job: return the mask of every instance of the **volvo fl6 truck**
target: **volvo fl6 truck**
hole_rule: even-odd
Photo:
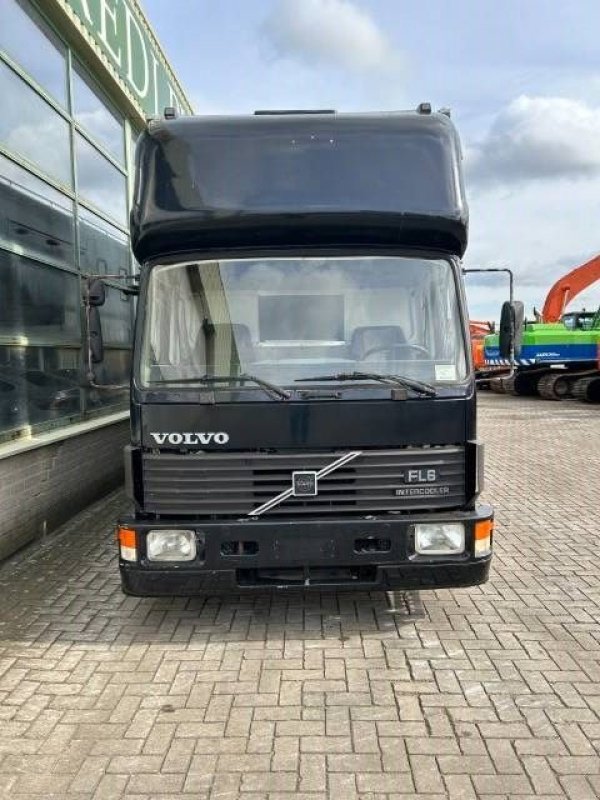
[[[381,589],[459,587],[486,581],[492,556],[493,508],[478,503],[482,477],[482,448],[476,437],[476,405],[461,262],[467,241],[467,216],[458,136],[448,116],[422,104],[416,111],[386,114],[341,114],[330,112],[260,112],[248,117],[169,117],[152,120],[136,144],[136,180],[131,218],[133,251],[141,267],[131,390],[131,445],[126,448],[126,477],[133,511],[119,522],[120,568],[124,592],[137,596],[182,595],[292,588]]]

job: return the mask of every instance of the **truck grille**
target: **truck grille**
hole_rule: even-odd
[[[318,471],[349,451],[319,453],[180,453],[143,454],[144,510],[155,514],[233,517],[244,516],[291,486],[292,472],[296,470]],[[288,517],[303,515],[356,514],[379,512],[400,512],[418,509],[461,507],[465,501],[465,452],[463,447],[441,446],[437,447],[381,450],[366,450],[349,463],[319,480],[317,496],[303,498],[291,497],[264,514],[264,519],[283,514]],[[442,495],[400,496],[395,491],[415,487],[404,480],[408,469],[436,469],[436,484],[422,484],[426,487],[445,487]]]

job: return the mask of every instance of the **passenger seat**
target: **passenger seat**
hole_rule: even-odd
[[[392,325],[382,325],[380,326],[367,326],[357,327],[352,333],[350,345],[350,356],[357,361],[361,361],[372,356],[372,360],[378,360],[385,359],[387,349],[389,358],[393,357],[394,346],[406,344],[406,338],[401,327]]]

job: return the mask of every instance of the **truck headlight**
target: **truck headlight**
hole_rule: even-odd
[[[147,558],[151,561],[192,561],[196,555],[196,543],[195,532],[190,530],[152,530],[147,534],[146,543]]]
[[[420,523],[414,525],[415,539],[415,553],[426,555],[446,555],[463,553],[465,549],[465,531],[463,523]]]

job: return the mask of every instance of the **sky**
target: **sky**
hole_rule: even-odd
[[[449,107],[463,144],[471,231],[464,267],[510,267],[515,273],[516,298],[523,300],[529,318],[534,306],[540,309],[553,282],[567,272],[600,252],[600,4],[595,0],[452,0],[140,0],[143,7],[197,114],[249,113],[258,108],[333,108],[339,111],[389,111],[415,108],[421,100],[430,102],[434,108]],[[509,295],[506,278],[495,275],[466,275],[470,315],[474,319],[498,319],[501,302]],[[569,308],[597,308],[600,304],[599,282],[576,299]]]

